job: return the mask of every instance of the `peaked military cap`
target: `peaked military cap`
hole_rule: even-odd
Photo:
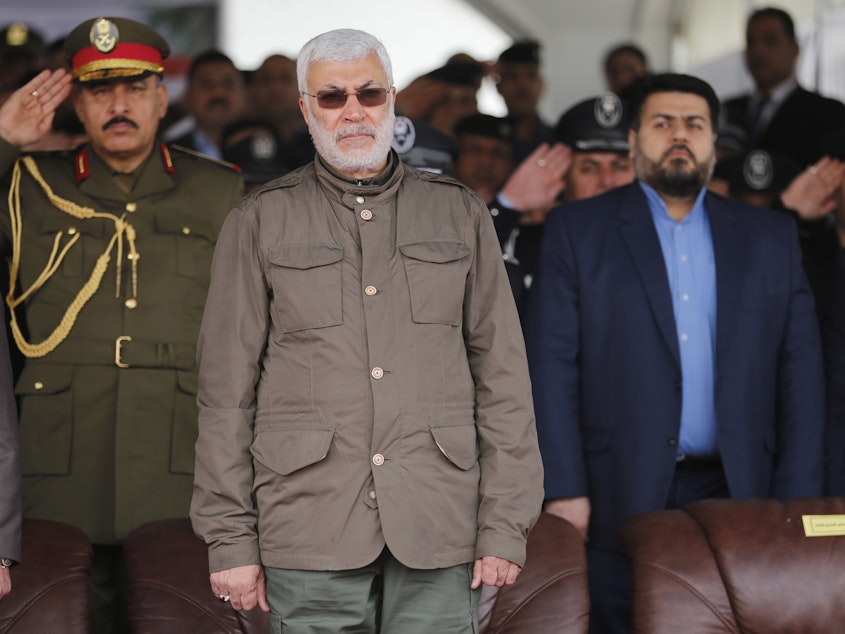
[[[394,135],[392,146],[402,162],[421,170],[436,173],[451,174],[453,170],[453,165],[458,152],[457,142],[451,136],[420,120],[413,121],[403,116],[396,116]]]
[[[785,190],[793,179],[801,173],[801,165],[789,156],[775,152],[769,152],[758,148],[733,156],[718,162],[714,169],[713,177],[725,179],[729,182],[732,193],[741,193],[756,192],[778,194]]]
[[[23,22],[14,22],[0,30],[0,56],[4,57],[17,55],[33,57],[37,57],[43,54],[44,50],[44,40],[40,33],[33,29]]]
[[[629,121],[627,109],[621,99],[613,93],[608,92],[603,95],[587,99],[578,103],[563,113],[556,126],[555,133],[559,141],[576,151],[600,151],[627,152],[629,148],[627,133],[628,133]]]
[[[509,143],[513,143],[514,129],[509,119],[478,113],[461,118],[455,125],[455,136],[459,137],[464,134],[472,134],[491,138]]]
[[[498,62],[507,64],[509,63],[540,64],[540,44],[532,39],[515,43],[500,54]]]
[[[126,18],[111,17],[90,19],[72,30],[65,40],[64,50],[74,81],[81,83],[114,79],[143,77],[149,74],[161,74],[163,70],[162,62],[169,55],[170,49],[166,41],[150,27]]]

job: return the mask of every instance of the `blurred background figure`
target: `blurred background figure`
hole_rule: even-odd
[[[244,192],[248,193],[264,184],[289,172],[291,168],[286,160],[283,145],[275,127],[272,123],[256,119],[241,119],[227,126],[221,137],[222,159],[239,167],[244,181]]]
[[[40,33],[28,25],[21,22],[15,22],[4,27],[0,32],[0,94],[0,103],[5,100],[5,97],[20,86],[25,78],[32,76],[44,68],[45,41]]]
[[[299,95],[296,77],[296,61],[282,54],[274,54],[267,57],[255,71],[250,74],[247,88],[249,97],[248,108],[252,116],[270,123],[274,126],[280,145],[280,151],[284,154],[286,162],[292,167],[297,167],[311,161],[314,155],[314,149],[299,108]]]
[[[188,72],[188,84],[183,100],[184,110],[193,118],[194,130],[172,139],[173,143],[217,159],[223,158],[220,147],[222,134],[226,126],[244,115],[246,104],[246,89],[243,75],[228,56],[217,50],[209,50],[195,57],[192,62]]]
[[[636,81],[646,76],[651,72],[646,54],[638,45],[629,42],[617,45],[605,54],[603,66],[605,81],[608,90],[620,95]]]
[[[514,162],[514,128],[510,120],[485,114],[478,113],[461,119],[456,125],[455,131],[458,147],[458,155],[455,163],[454,176],[477,193],[486,203],[492,201],[497,193],[504,185],[513,168]]]
[[[519,163],[542,143],[554,143],[554,131],[540,117],[538,107],[545,85],[540,69],[540,44],[535,41],[523,41],[516,43],[501,53],[496,64],[496,72],[498,76],[497,89],[504,100],[513,129],[514,161]]]
[[[629,155],[628,131],[629,117],[623,101],[616,94],[608,93],[581,101],[563,113],[556,126],[555,133],[558,140],[570,148],[572,152],[572,162],[564,177],[565,187],[563,195],[566,202],[573,202],[595,196],[633,181],[635,176]]]
[[[774,152],[770,153],[759,148],[732,156],[717,162],[714,171],[710,186],[711,190],[752,205],[763,207],[772,207],[793,179],[799,175],[802,170],[801,166],[792,158],[786,155]],[[724,186],[719,186],[719,181],[723,182]]]
[[[829,131],[845,125],[845,105],[838,101],[807,90],[798,84],[795,73],[800,50],[792,17],[782,9],[764,8],[751,13],[746,25],[745,65],[754,82],[754,92],[730,99],[724,103],[727,120],[743,129],[747,136],[747,149],[759,148],[791,156],[804,168],[820,157],[816,149],[818,144]]]
[[[402,115],[396,117],[394,137],[392,146],[403,163],[424,171],[450,175],[454,173],[454,164],[458,154],[458,145],[454,137],[445,133],[422,121],[414,121]]]

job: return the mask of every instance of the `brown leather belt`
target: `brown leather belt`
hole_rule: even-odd
[[[113,364],[120,368],[169,368],[183,370],[196,369],[196,346],[191,344],[149,341],[136,339],[128,336],[121,336],[113,341],[104,340],[74,339],[64,341],[58,347],[43,358],[44,362],[50,362],[83,365],[108,365]]]

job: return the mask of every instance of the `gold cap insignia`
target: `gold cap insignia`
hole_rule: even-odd
[[[112,22],[104,18],[100,18],[94,22],[91,28],[89,38],[92,45],[98,51],[105,54],[111,52],[118,43],[119,33],[117,26]]]
[[[28,39],[29,33],[28,27],[24,24],[19,22],[16,22],[9,27],[6,34],[6,41],[9,46],[22,46],[26,44]]]

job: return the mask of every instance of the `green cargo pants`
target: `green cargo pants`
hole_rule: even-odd
[[[309,571],[265,568],[273,634],[430,634],[435,632],[453,634],[478,634],[477,611],[480,590],[470,590],[473,563],[458,565],[443,569],[425,570],[410,569],[399,562],[386,549],[373,564],[358,569],[339,571]]]

